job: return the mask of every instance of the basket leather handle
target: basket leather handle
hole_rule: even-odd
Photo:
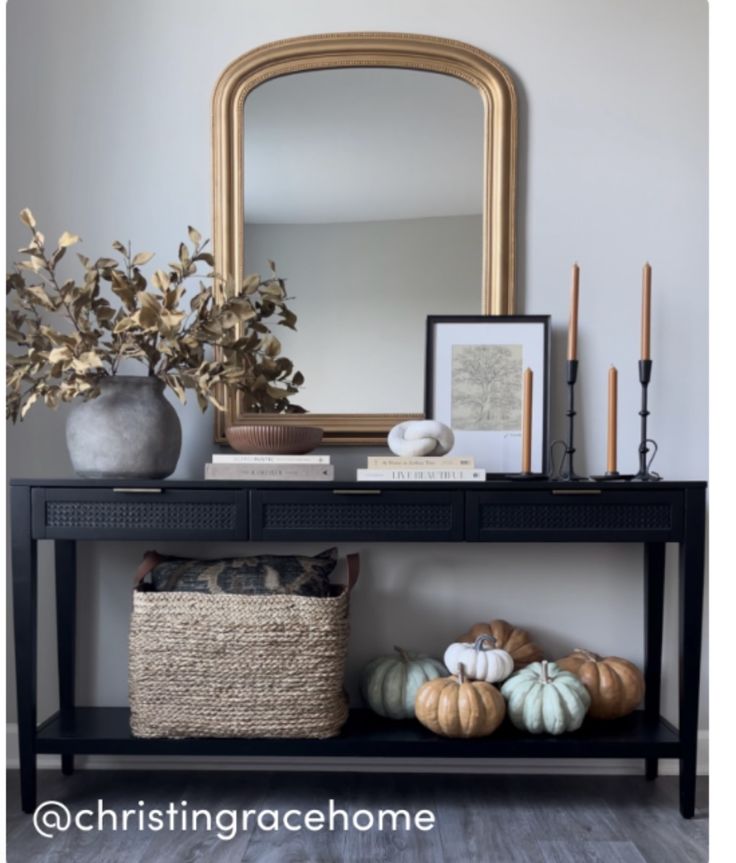
[[[360,567],[360,557],[358,553],[349,553],[346,558],[348,573],[347,588],[347,592],[350,593],[357,582],[359,577]]]
[[[143,559],[136,571],[134,579],[134,587],[138,587],[143,581],[147,574],[152,570],[160,563],[167,558],[154,550],[150,550],[145,552]]]

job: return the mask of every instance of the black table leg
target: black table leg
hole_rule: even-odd
[[[57,621],[57,643],[60,710],[64,711],[73,708],[75,703],[76,588],[77,583],[76,562],[76,543],[72,541],[55,540],[56,613]],[[71,775],[74,771],[74,754],[63,754],[61,758],[62,774]]]
[[[27,487],[11,487],[11,540],[15,658],[18,716],[18,731],[22,810],[27,813],[33,812],[36,805],[37,645],[37,564],[36,541],[32,539],[31,518],[31,489]]]
[[[679,587],[679,729],[681,744],[680,771],[680,808],[682,816],[689,819],[694,815],[697,753],[697,738],[704,582],[705,510],[705,495],[703,489],[686,489],[686,518],[684,539],[680,546]]]
[[[662,543],[646,543],[644,549],[644,599],[645,633],[644,669],[645,681],[645,714],[648,720],[655,724],[659,721],[660,710],[662,651],[666,544]],[[646,778],[651,781],[658,776],[658,758],[647,758],[645,762],[646,766]]]

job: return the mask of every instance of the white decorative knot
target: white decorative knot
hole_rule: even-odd
[[[401,457],[440,456],[445,454],[451,450],[454,444],[454,435],[451,428],[438,421],[433,420],[404,421],[392,428],[389,433],[387,442],[391,451]]]

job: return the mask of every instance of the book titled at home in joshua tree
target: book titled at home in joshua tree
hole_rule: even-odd
[[[485,470],[475,469],[385,469],[381,470],[369,469],[357,469],[356,474],[357,481],[364,482],[452,482],[485,481],[486,477]]]
[[[436,456],[412,457],[390,456],[368,456],[367,461],[367,469],[456,469],[475,469],[474,457],[470,456]]]
[[[236,464],[210,463],[205,465],[205,480],[283,481],[329,481],[334,479],[334,466],[329,464]]]
[[[286,455],[264,454],[238,454],[228,453],[226,454],[213,454],[212,462],[218,464],[288,464],[299,465],[316,464],[323,465],[330,464],[330,455]]]

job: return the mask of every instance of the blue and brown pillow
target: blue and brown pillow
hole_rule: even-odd
[[[209,560],[178,558],[161,555],[156,552],[147,552],[138,571],[138,589],[161,592],[197,592],[209,594],[224,593],[254,595],[272,595],[285,594],[320,597],[330,596],[330,575],[336,567],[338,552],[334,546],[315,556],[265,555]]]

